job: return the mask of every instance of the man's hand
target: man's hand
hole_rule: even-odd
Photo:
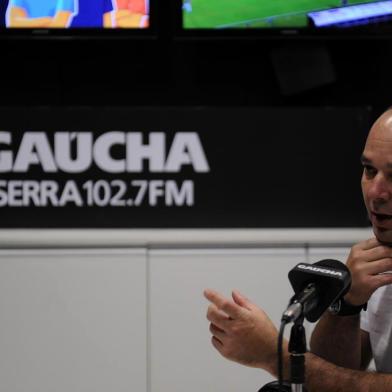
[[[351,305],[360,305],[367,302],[375,290],[381,287],[392,283],[392,273],[387,273],[392,271],[392,248],[381,243],[375,238],[363,241],[353,246],[347,261],[347,266],[351,272],[352,280],[352,284],[350,290],[345,298]]]
[[[212,341],[213,346],[226,358],[248,366],[262,368],[276,375],[277,351],[277,343],[278,333],[275,327],[264,311],[255,305],[237,291],[233,291],[232,296],[232,300],[226,298],[217,292],[209,289],[204,292],[205,297],[212,303],[208,306],[207,319],[211,322],[209,331],[213,334]]]

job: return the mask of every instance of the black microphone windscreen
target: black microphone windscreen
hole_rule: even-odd
[[[350,273],[349,270],[345,264],[340,261],[333,259],[323,259],[313,264],[316,265],[331,268],[333,268],[337,270],[342,270],[348,272],[346,273]]]
[[[312,264],[300,263],[289,272],[288,276],[291,284],[296,294],[300,293],[308,284],[312,283],[316,286],[318,293],[317,305],[308,310],[305,310],[304,314],[307,320],[313,322],[317,321],[321,316],[323,312],[339,298],[345,295],[348,291],[351,285],[351,278],[349,270],[346,265],[339,261],[331,259],[325,259]]]

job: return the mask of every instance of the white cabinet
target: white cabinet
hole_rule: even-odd
[[[146,250],[71,250],[28,250],[0,251],[0,369],[1,391],[14,392],[146,392]]]
[[[216,289],[229,296],[233,287],[243,292],[246,296],[266,310],[276,323],[279,319],[292,293],[286,274],[297,263],[306,261],[304,249],[291,248],[289,249],[236,249],[153,250],[149,253],[150,273],[151,373],[151,392],[167,392],[180,391],[195,392],[208,391],[221,392],[256,391],[264,384],[272,379],[270,375],[260,370],[248,368],[229,361],[220,356],[210,344],[210,335],[206,318],[207,302],[203,297],[203,289],[208,287]]]

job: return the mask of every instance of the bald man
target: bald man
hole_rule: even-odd
[[[352,275],[352,286],[343,301],[341,308],[324,314],[316,327],[311,340],[311,352],[306,353],[306,386],[309,392],[360,392],[364,391],[392,392],[392,273],[392,170],[392,110],[387,110],[375,123],[369,133],[361,158],[363,173],[361,182],[364,201],[373,229],[375,237],[357,244],[352,248],[346,264]],[[208,308],[207,317],[210,322],[213,346],[226,358],[248,366],[264,369],[277,378],[277,330],[265,312],[237,291],[233,292],[232,299],[226,298],[216,291],[206,289],[204,295],[211,303]],[[289,366],[288,342],[284,341],[284,372],[287,379]],[[375,359],[377,373],[366,370],[372,357]]]

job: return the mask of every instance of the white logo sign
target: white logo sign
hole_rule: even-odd
[[[195,172],[205,173],[210,171],[209,165],[198,134],[193,132],[177,132],[170,146],[167,145],[165,132],[150,132],[147,143],[143,143],[143,134],[138,132],[129,132],[113,131],[102,134],[94,141],[93,132],[55,132],[54,137],[54,149],[50,144],[46,132],[25,132],[16,152],[12,151],[12,132],[0,131],[0,145],[6,145],[0,148],[0,173],[12,172],[19,173],[28,172],[31,166],[40,165],[43,171],[49,173],[61,171],[68,173],[80,173],[86,171],[94,164],[101,170],[108,173],[122,173],[127,172],[138,173],[143,171],[143,164],[146,160],[150,172],[159,173],[173,173],[180,172],[183,166],[190,165]],[[125,150],[125,157],[121,159],[113,158],[112,151],[113,146],[122,146]],[[73,146],[76,153],[72,154]]]
[[[303,270],[308,270],[334,276],[338,276],[343,277],[343,273],[338,271],[329,269],[316,267],[309,265],[308,265],[301,264],[296,267]]]

